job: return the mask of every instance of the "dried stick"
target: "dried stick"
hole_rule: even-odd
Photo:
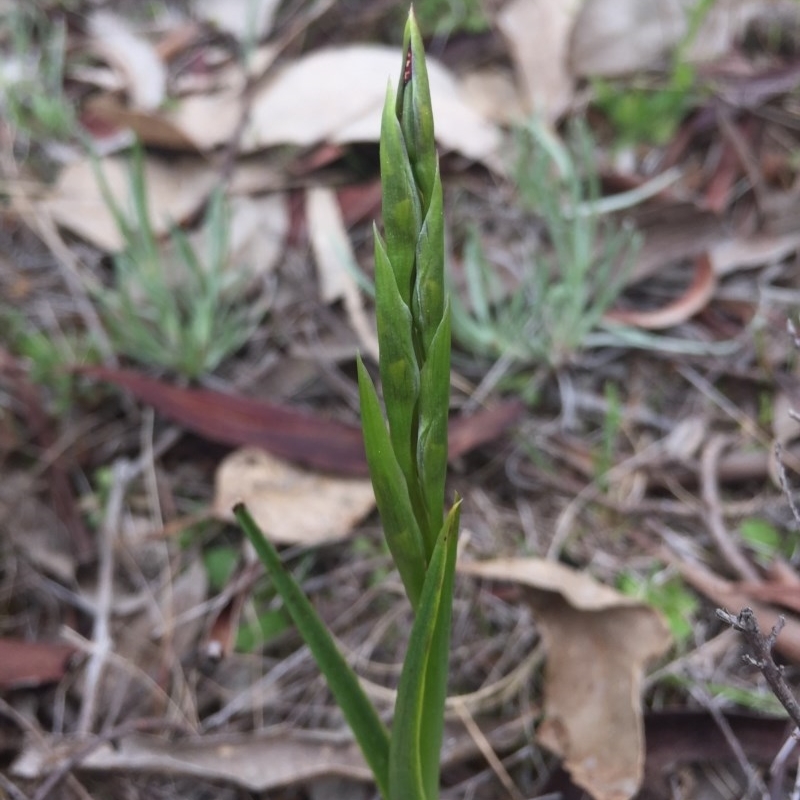
[[[760,630],[756,616],[751,608],[744,608],[736,616],[723,609],[717,609],[716,614],[721,620],[732,626],[734,630],[742,633],[752,653],[745,655],[745,660],[759,669],[773,693],[787,712],[796,727],[800,727],[800,705],[785,680],[782,668],[775,663],[772,651],[778,636],[785,623],[784,615],[780,615],[768,636],[764,636]]]
[[[731,536],[724,521],[718,483],[718,468],[720,456],[728,443],[727,437],[719,435],[712,437],[702,452],[700,476],[703,501],[705,506],[704,515],[706,525],[720,554],[740,578],[754,582],[761,582],[758,573]]]

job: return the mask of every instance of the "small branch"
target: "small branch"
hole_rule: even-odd
[[[94,647],[86,668],[83,702],[76,727],[78,735],[85,736],[91,732],[102,688],[101,684],[106,663],[113,648],[111,633],[111,608],[113,600],[113,582],[116,542],[122,516],[125,493],[130,479],[130,462],[120,460],[114,464],[112,471],[112,485],[108,497],[99,545],[99,565],[97,603],[92,636]]]
[[[718,478],[718,468],[720,456],[728,443],[728,438],[719,435],[711,438],[702,452],[700,476],[703,500],[705,505],[704,516],[705,522],[719,552],[733,571],[741,578],[748,581],[759,582],[760,578],[757,571],[749,561],[731,535],[725,524],[719,491]]]
[[[800,705],[784,679],[782,668],[776,664],[772,655],[772,651],[778,636],[785,623],[785,618],[781,615],[768,636],[764,636],[760,630],[756,617],[752,609],[744,608],[736,616],[722,609],[717,609],[716,614],[721,620],[732,626],[734,630],[742,633],[753,655],[747,654],[744,659],[760,670],[772,691],[788,713],[795,726],[800,727]]]

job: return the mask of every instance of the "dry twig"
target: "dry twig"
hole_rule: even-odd
[[[743,635],[752,653],[745,654],[745,660],[759,669],[773,693],[783,706],[796,726],[800,728],[800,705],[785,680],[782,669],[774,660],[772,651],[778,636],[785,623],[784,615],[780,616],[767,637],[760,630],[755,613],[749,608],[744,608],[736,616],[723,609],[716,609],[716,615]]]

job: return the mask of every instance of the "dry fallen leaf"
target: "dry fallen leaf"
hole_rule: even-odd
[[[690,0],[662,0],[657,4],[645,3],[640,0],[585,0],[573,30],[571,61],[575,76],[613,76],[659,66],[665,62],[667,56],[685,37],[691,12],[696,4]],[[694,61],[709,60],[725,53],[753,18],[764,11],[763,0],[717,0],[712,5],[687,51],[687,58]]]
[[[539,0],[535,3],[528,0],[512,0],[500,13],[497,20],[499,27],[509,44],[509,48],[524,90],[524,95],[528,111],[541,116],[552,123],[567,110],[573,98],[573,80],[568,63],[570,37],[582,0]]]
[[[709,256],[704,254],[696,259],[694,275],[690,284],[678,298],[657,309],[647,310],[625,309],[613,309],[606,313],[604,318],[613,322],[634,326],[649,330],[661,330],[678,325],[686,321],[703,309],[713,297],[716,286],[716,279]]]
[[[739,236],[724,239],[710,248],[709,255],[716,276],[726,275],[737,270],[775,264],[795,253],[800,245],[800,233],[794,231],[784,235],[762,234]]]
[[[261,39],[270,33],[279,0],[196,0],[193,7],[194,13],[199,17],[238,39],[248,42]]]
[[[564,765],[574,781],[598,800],[627,800],[635,795],[642,782],[645,752],[640,693],[646,664],[665,653],[672,641],[663,618],[651,608],[595,581],[590,575],[551,561],[519,558],[458,565],[460,572],[495,580],[510,581],[526,586],[526,598],[533,608],[547,653],[545,684],[545,719],[537,730],[537,741],[564,758]]]
[[[72,658],[77,651],[73,646],[58,642],[42,642],[28,641],[10,637],[0,637],[0,692],[36,687],[60,681],[66,673]]]
[[[287,65],[259,87],[254,95],[248,124],[242,138],[242,148],[244,152],[288,143],[304,146],[325,142],[339,144],[362,141],[379,141],[381,113],[388,81],[396,80],[401,54],[395,48],[372,45],[353,45],[348,47],[317,50]],[[427,62],[435,121],[436,138],[443,147],[457,151],[474,160],[491,162],[497,157],[501,142],[500,131],[467,104],[455,79],[448,70],[432,57]]]
[[[342,300],[352,326],[358,337],[361,346],[373,359],[378,360],[378,344],[373,322],[366,315],[362,301],[362,294],[355,280],[358,264],[346,230],[341,209],[334,190],[324,187],[316,187],[306,191],[306,219],[312,248],[317,266],[321,299],[328,304]]]
[[[142,109],[155,109],[163,102],[166,90],[167,73],[166,68],[155,47],[131,28],[131,24],[125,18],[104,10],[95,12],[89,19],[90,47],[104,58],[108,63],[123,75],[131,107]]]
[[[375,504],[371,482],[367,479],[334,477],[305,471],[256,448],[243,448],[227,456],[218,467],[215,484],[214,512],[220,519],[233,520],[232,508],[237,502],[244,501],[265,534],[273,541],[285,544],[317,545],[342,539],[350,533],[355,524],[371,512]]]
[[[276,268],[283,253],[290,224],[290,216],[287,196],[282,193],[274,193],[260,197],[236,196],[228,200],[229,224],[229,268],[253,278],[264,277]],[[208,253],[213,244],[210,240],[213,234],[209,228],[202,228],[191,239],[197,248],[196,252]]]
[[[51,216],[54,221],[103,250],[113,252],[121,250],[125,243],[97,179],[96,169],[104,175],[110,194],[123,213],[131,214],[131,184],[129,163],[125,158],[109,157],[98,162],[96,166],[88,159],[74,162],[63,169],[49,195],[37,204],[37,210]],[[150,222],[156,236],[165,234],[172,225],[179,224],[196,213],[203,205],[219,178],[210,164],[193,159],[186,159],[166,161],[149,156],[144,160],[144,174]]]
[[[125,737],[117,743],[96,748],[80,760],[83,769],[112,773],[142,771],[162,775],[202,777],[208,780],[227,781],[255,792],[262,792],[328,775],[349,775],[369,781],[370,775],[356,744],[350,737],[333,734],[281,730],[241,735],[208,736],[172,741],[160,736],[136,735]],[[53,765],[72,755],[76,744],[48,742],[40,738],[26,747],[10,768],[15,776],[32,779],[52,771]]]
[[[524,122],[526,115],[525,105],[520,97],[511,70],[497,67],[488,67],[468,72],[461,80],[462,91],[469,104],[485,118],[502,126],[510,127]]]
[[[258,793],[265,793],[290,785],[309,785],[324,777],[338,776],[370,783],[372,776],[352,735],[345,731],[288,730],[283,725],[266,731],[197,736],[179,739],[135,733],[80,754],[81,769],[112,776],[122,773],[145,773],[176,777],[189,776],[227,783]],[[84,740],[39,737],[28,737],[23,751],[9,768],[13,775],[23,778],[35,779],[49,773],[87,747]],[[463,732],[463,725],[446,725],[442,755],[442,766],[453,766],[475,758],[480,752],[474,741]],[[520,720],[483,729],[491,747],[508,751],[518,740],[521,729],[529,721],[524,717]]]

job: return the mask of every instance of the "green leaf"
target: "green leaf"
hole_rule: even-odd
[[[398,289],[405,304],[410,308],[416,245],[422,219],[422,212],[419,197],[399,121],[394,112],[394,92],[389,86],[382,116],[380,147],[380,165],[382,188],[382,209],[387,253],[394,272]]]
[[[384,399],[389,425],[393,450],[408,483],[416,480],[415,442],[416,436],[416,411],[420,380],[413,340],[411,312],[401,298],[393,272],[381,238],[376,228],[374,232],[375,248],[375,270],[376,310],[380,356],[380,370]]]
[[[458,496],[446,519],[438,539],[444,539],[446,549],[444,575],[439,592],[441,598],[436,618],[425,680],[425,690],[420,731],[420,742],[423,778],[427,796],[433,800],[438,800],[439,790],[440,759],[444,724],[444,710],[447,693],[455,567],[457,556],[461,501]]]
[[[376,710],[365,694],[355,673],[340,652],[322,620],[291,574],[284,566],[276,549],[265,537],[245,506],[239,502],[233,509],[235,517],[253,545],[282,598],[289,613],[323,674],[330,689],[347,720],[373,774],[379,791],[384,798],[389,798],[389,775],[390,737]]]
[[[203,561],[210,585],[214,591],[219,591],[227,584],[239,561],[240,555],[239,550],[227,545],[208,548],[203,554]]]
[[[427,358],[433,337],[441,321],[444,307],[444,226],[442,186],[437,164],[435,171],[435,178],[432,197],[417,243],[416,260],[417,268],[412,309],[420,335],[423,360]]]
[[[411,632],[398,687],[389,763],[389,800],[438,800],[439,763],[444,715],[444,705],[448,664],[450,619],[452,604],[452,587],[457,549],[457,535],[461,501],[457,501],[442,528],[429,565],[418,610]]]
[[[417,448],[417,467],[429,525],[423,531],[426,547],[426,553],[430,554],[434,546],[444,512],[444,496],[448,454],[448,420],[450,385],[450,355],[451,347],[450,310],[448,305],[438,329],[432,341],[428,360],[423,365],[420,376],[419,417],[419,430]]]
[[[408,489],[402,470],[392,448],[392,444],[372,381],[359,357],[357,364],[360,402],[365,449],[374,492],[387,543],[413,608],[418,608],[426,570],[426,561],[422,535],[414,513]]]
[[[401,124],[411,166],[422,200],[422,206],[426,211],[431,201],[435,179],[437,160],[435,147],[433,113],[428,77],[421,34],[412,10],[407,21],[404,36],[404,52],[407,58],[410,50],[410,80],[406,83],[406,73],[401,78],[398,93],[399,100],[395,105]]]

